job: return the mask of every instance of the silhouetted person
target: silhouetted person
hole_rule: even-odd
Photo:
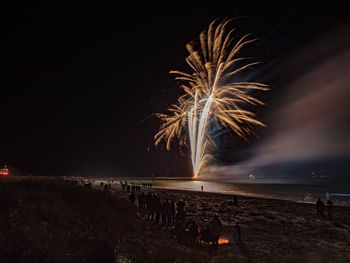
[[[233,201],[235,206],[239,207],[238,202],[237,196],[235,195],[234,194]]]
[[[328,199],[327,203],[327,207],[328,217],[330,220],[333,220],[333,203],[331,199]]]
[[[195,221],[196,220],[192,220],[192,223],[189,229],[190,240],[190,244],[193,245],[195,245],[197,239],[199,235],[198,226]]]
[[[240,242],[241,240],[241,230],[240,225],[236,222],[235,226],[234,224],[233,235],[233,240],[236,242]]]
[[[150,195],[149,206],[149,219],[153,221],[154,220],[155,212],[155,195],[153,194]]]
[[[160,197],[157,195],[155,195],[155,223],[159,223],[160,217],[161,208],[161,204]]]
[[[217,245],[220,237],[220,235],[223,229],[223,226],[220,220],[217,215],[216,213],[214,216],[214,217],[211,222],[211,232],[213,239],[214,244]]]
[[[317,218],[323,218],[324,216],[325,205],[323,201],[319,198],[318,199],[316,203],[317,213]]]
[[[181,200],[177,202],[176,206],[177,210],[184,210],[185,202],[182,200]]]
[[[174,237],[177,241],[182,243],[183,242],[185,230],[182,224],[178,223],[176,223],[174,229]]]
[[[140,209],[144,209],[145,207],[145,196],[143,192],[142,193],[138,195],[138,201],[139,207]]]
[[[169,203],[167,199],[166,200],[162,202],[161,209],[161,221],[163,225],[166,225],[167,217],[169,209]]]
[[[205,227],[205,228],[200,230],[200,240],[207,243],[212,242],[211,231],[209,226]]]
[[[177,212],[175,216],[175,222],[180,224],[184,224],[185,222],[186,216],[186,212],[184,210],[185,203],[181,200],[177,203]]]
[[[201,187],[201,191],[203,191],[204,187],[203,189],[203,184]]]
[[[177,211],[177,212],[175,216],[175,222],[178,224],[184,224],[185,222],[186,216],[186,212],[184,210],[181,210]]]
[[[153,221],[154,220],[155,210],[155,198],[154,194],[150,193],[149,194],[149,198],[148,205],[149,209],[148,214],[148,219]]]
[[[135,195],[134,192],[130,192],[132,193],[129,195],[129,200],[133,203],[134,203],[136,198],[135,199]]]
[[[167,222],[168,226],[169,226],[173,223],[175,214],[175,205],[173,201],[169,203],[169,207],[167,217]]]

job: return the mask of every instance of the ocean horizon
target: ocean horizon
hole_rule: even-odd
[[[350,205],[350,190],[347,184],[343,183],[347,180],[322,180],[302,179],[298,180],[274,179],[222,179],[218,180],[185,178],[148,178],[118,177],[98,178],[96,177],[92,179],[98,182],[110,180],[126,182],[130,184],[141,185],[148,184],[152,184],[152,188],[192,191],[202,191],[201,188],[203,185],[203,192],[208,192],[221,194],[236,195],[255,197],[277,199],[305,203],[314,203],[319,197],[325,201],[331,198],[335,205]]]

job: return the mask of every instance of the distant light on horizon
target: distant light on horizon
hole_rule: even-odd
[[[9,170],[6,165],[5,167],[0,169],[0,176],[3,177],[9,176]]]

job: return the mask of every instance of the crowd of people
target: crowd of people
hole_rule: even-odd
[[[121,180],[119,183],[121,186],[123,191],[131,192],[129,191],[136,192],[140,192],[141,190],[141,186],[133,184],[134,183],[128,184],[128,183],[126,180],[124,183]]]
[[[186,204],[183,200],[176,201],[161,198],[160,194],[150,191],[146,192],[140,192],[136,197],[136,192],[131,191],[129,195],[129,200],[133,203],[137,203],[139,208],[139,212],[143,219],[152,222],[152,226],[158,225],[167,228],[169,227],[172,237],[181,243],[191,246],[195,246],[202,243],[210,245],[215,248],[218,247],[220,235],[222,234],[223,229],[223,225],[217,214],[215,214],[209,225],[201,227],[197,224],[196,220],[192,218],[188,218],[185,208]],[[237,223],[234,228],[233,238],[236,242],[240,242],[241,238],[240,225]],[[123,191],[127,191],[127,189],[121,185]],[[237,204],[237,197],[234,203]]]
[[[208,226],[199,226],[194,218],[188,219],[185,207],[186,203],[182,200],[176,202],[172,200],[164,199],[157,193],[152,193],[152,184],[143,184],[142,186],[131,183],[119,181],[122,191],[130,192],[129,199],[132,203],[137,203],[139,208],[139,212],[145,220],[151,221],[153,226],[158,225],[168,228],[169,226],[173,238],[182,243],[194,246],[197,244],[204,243],[209,244],[217,248],[219,240],[223,230],[223,224],[216,213]],[[320,198],[316,201],[317,219],[326,218],[325,211],[327,211],[328,219],[332,220],[334,219],[333,208],[333,203],[331,199],[327,200],[326,205]],[[236,223],[233,228],[232,241],[239,243],[241,242],[241,229],[239,223]],[[233,196],[232,205],[239,207],[237,196]],[[104,186],[105,190],[111,189],[111,182],[109,180]],[[141,190],[146,190],[147,192],[141,192]]]
[[[321,219],[326,217],[325,215],[325,211],[327,207],[327,213],[329,221],[334,219],[333,208],[333,203],[331,199],[328,199],[327,204],[325,204],[319,197],[316,203],[317,214],[317,218]]]

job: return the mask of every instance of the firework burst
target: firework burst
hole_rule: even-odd
[[[170,73],[176,75],[176,80],[181,81],[184,94],[178,98],[177,104],[171,105],[166,113],[157,113],[156,115],[160,120],[160,128],[154,137],[156,146],[162,141],[166,142],[167,149],[169,150],[173,139],[177,138],[180,144],[189,144],[191,151],[191,157],[194,177],[198,176],[202,167],[210,160],[211,156],[208,152],[209,147],[213,142],[208,134],[209,127],[213,127],[208,123],[213,123],[231,129],[240,137],[246,139],[248,135],[252,133],[252,125],[265,125],[256,118],[254,113],[241,108],[248,105],[263,105],[262,101],[249,95],[249,90],[268,90],[268,85],[254,82],[238,82],[234,80],[237,74],[260,62],[247,62],[249,58],[238,57],[239,53],[242,48],[256,39],[251,39],[249,34],[244,36],[235,42],[233,38],[234,29],[228,31],[228,26],[231,20],[225,20],[220,23],[214,21],[209,25],[208,29],[200,34],[198,46],[192,42],[186,45],[189,54],[186,61],[192,69],[192,73],[187,73],[180,71],[171,71]]]

